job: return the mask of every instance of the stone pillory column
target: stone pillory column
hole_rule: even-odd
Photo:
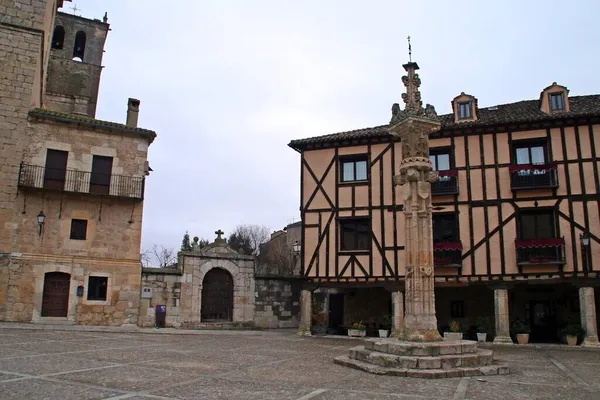
[[[396,337],[401,334],[404,326],[404,295],[401,291],[397,291],[392,293],[392,304],[393,316],[392,320],[393,324],[392,329],[392,336]]]
[[[432,225],[431,183],[437,180],[438,174],[432,168],[429,158],[429,134],[438,131],[441,125],[433,106],[428,105],[423,109],[419,89],[420,79],[416,71],[420,68],[414,61],[403,65],[408,74],[401,79],[406,87],[406,92],[402,96],[405,103],[405,109],[401,111],[398,104],[394,104],[392,110],[392,118],[389,129],[391,134],[401,139],[402,147],[402,158],[399,174],[394,177],[395,184],[402,186],[404,204],[406,245],[405,250],[406,269],[405,278],[405,309],[404,328],[398,336],[402,340],[425,342],[440,341],[435,310]]]
[[[311,325],[312,303],[312,292],[309,290],[302,290],[300,300],[300,315],[301,319],[298,334],[300,336],[311,336]]]
[[[495,333],[496,335],[493,341],[494,343],[513,344],[513,342],[510,336],[509,325],[509,311],[508,290],[505,288],[496,288],[494,292],[495,326]]]
[[[581,324],[585,331],[585,338],[582,344],[583,346],[596,347],[600,347],[597,329],[597,317],[595,305],[594,287],[580,287],[579,290],[580,312],[581,318]]]

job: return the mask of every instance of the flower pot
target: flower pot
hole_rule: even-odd
[[[571,346],[575,346],[577,345],[578,337],[576,336],[566,335],[566,340],[568,345]]]
[[[366,330],[352,329],[348,329],[348,336],[351,337],[365,337],[366,335]]]
[[[477,336],[478,343],[479,342],[486,342],[487,333],[483,332],[484,333],[479,333],[478,331]]]
[[[458,341],[462,340],[463,336],[463,333],[461,332],[444,332],[444,340],[449,341]]]
[[[387,338],[389,335],[389,330],[381,329],[379,330],[378,330],[380,339],[381,338]]]
[[[517,340],[518,344],[528,344],[529,338],[529,334],[527,333],[525,334],[517,334]]]

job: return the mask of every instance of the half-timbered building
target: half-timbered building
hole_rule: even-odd
[[[600,295],[600,199],[599,195],[600,117],[600,95],[571,96],[565,86],[554,83],[542,90],[538,98],[482,108],[474,95],[461,93],[451,101],[452,113],[440,116],[441,130],[430,135],[430,161],[440,177],[432,186],[436,301],[439,328],[441,332],[455,319],[465,334],[473,333],[478,317],[488,317],[488,333],[506,340],[515,321],[523,322],[531,330],[531,341],[555,342],[561,340],[560,329],[569,322],[578,322],[587,329],[586,343],[598,343],[596,309]],[[330,330],[340,330],[359,320],[376,329],[396,302],[395,316],[401,315],[402,292],[404,288],[404,220],[402,191],[393,183],[401,161],[401,143],[389,133],[391,123],[374,127],[291,141],[290,146],[301,154],[302,271],[307,279],[306,290],[325,294]],[[305,291],[303,301],[305,310],[311,298]],[[305,330],[309,312],[303,310]],[[400,109],[396,103],[391,112],[395,115]]]

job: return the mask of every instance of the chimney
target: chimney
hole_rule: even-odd
[[[140,100],[129,98],[128,103],[126,125],[132,127],[136,127],[138,126],[138,122],[139,110]]]

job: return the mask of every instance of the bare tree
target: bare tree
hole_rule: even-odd
[[[269,241],[270,237],[270,229],[263,225],[238,225],[230,236],[229,245],[237,251],[250,255],[258,255],[260,249],[260,245]]]
[[[146,249],[141,255],[141,260],[144,267],[155,267],[164,268],[169,267],[175,264],[177,260],[176,255],[173,249],[167,248],[161,245],[154,244],[151,249]]]

